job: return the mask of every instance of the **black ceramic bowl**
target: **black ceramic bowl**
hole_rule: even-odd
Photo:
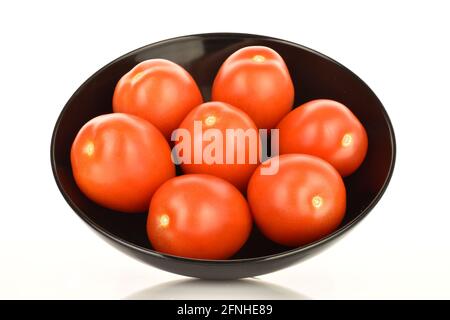
[[[216,279],[240,278],[259,275],[275,271],[301,261],[323,250],[340,238],[370,212],[385,191],[393,171],[395,156],[394,132],[387,114],[380,101],[367,85],[351,71],[335,61],[319,53],[295,43],[263,36],[231,34],[201,34],[166,40],[135,50],[113,61],[91,76],[73,95],[63,109],[56,123],[51,143],[51,164],[57,185],[67,202],[78,215],[112,245],[131,256],[163,270],[193,277]],[[255,228],[249,240],[239,252],[229,260],[218,261],[189,259],[159,253],[153,250],[146,236],[146,214],[128,214],[112,211],[97,205],[85,197],[77,187],[72,176],[70,161],[70,147],[77,133],[84,123],[96,116],[111,112],[112,97],[116,82],[136,64],[149,58],[163,58],[171,60],[181,65],[190,72],[199,85],[206,101],[210,99],[210,90],[215,75],[223,61],[237,49],[251,45],[261,45],[273,48],[284,58],[291,74],[296,89],[295,106],[312,99],[325,98],[337,100],[349,107],[366,128],[369,140],[369,147],[366,159],[356,173],[345,179],[348,207],[344,221],[336,231],[321,240],[299,248],[290,248],[277,245],[263,237]]]

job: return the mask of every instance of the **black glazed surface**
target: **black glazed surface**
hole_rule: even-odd
[[[56,182],[65,199],[78,215],[112,245],[124,252],[144,262],[167,271],[194,277],[216,279],[240,278],[268,273],[291,265],[319,252],[335,241],[370,212],[384,192],[392,174],[395,160],[395,141],[393,129],[385,109],[376,96],[364,82],[343,66],[329,58],[308,48],[282,40],[261,36],[231,33],[227,34],[205,34],[188,36],[166,40],[135,50],[115,60],[90,77],[72,96],[62,111],[55,126],[51,144],[51,163]],[[263,45],[273,48],[284,58],[291,74],[296,90],[294,107],[311,99],[323,98],[334,99],[349,107],[366,128],[369,140],[368,154],[362,166],[351,176],[345,179],[347,191],[347,210],[345,218],[338,230],[323,239],[299,248],[289,248],[277,245],[264,238],[255,228],[248,242],[231,260],[221,261],[196,260],[170,256],[153,251],[147,238],[145,228],[146,214],[123,214],[98,206],[85,197],[77,187],[72,176],[70,162],[70,147],[78,131],[84,123],[98,115],[111,112],[112,97],[115,85],[120,77],[141,61],[152,58],[164,58],[174,61],[188,70],[197,82],[206,101],[210,99],[210,90],[215,74],[224,60],[237,49],[250,45]]]

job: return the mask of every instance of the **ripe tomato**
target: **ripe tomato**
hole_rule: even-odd
[[[259,128],[271,129],[291,110],[294,99],[294,87],[287,67],[281,56],[275,51],[267,47],[259,46],[249,46],[241,49],[232,54],[222,65],[214,81],[212,89],[212,100],[227,102],[245,111],[254,121]]]
[[[185,140],[187,137],[181,136],[181,132],[177,130],[176,139],[182,141],[176,144],[176,147],[183,147],[182,151],[183,155],[190,163],[182,163],[181,166],[184,173],[201,173],[214,175],[229,181],[242,191],[246,190],[247,184],[252,174],[258,165],[259,136],[257,127],[247,114],[241,110],[228,104],[221,102],[207,102],[193,109],[182,122],[179,127],[181,129],[186,129],[190,137],[190,142]],[[201,147],[197,149],[202,153],[201,163],[194,163],[196,149],[196,145]],[[214,136],[206,139],[208,129],[216,130]],[[196,130],[194,121],[198,121],[199,127],[202,130]],[[230,135],[230,129],[237,129],[234,135]],[[190,148],[190,154],[185,154],[186,148]],[[228,146],[230,151],[226,151]],[[212,160],[207,160],[208,156]],[[227,162],[227,156],[230,157]]]
[[[191,174],[176,177],[163,184],[155,193],[151,202],[147,223],[147,231],[149,239],[154,249],[161,252],[184,257],[203,259],[225,259],[230,257],[239,250],[248,238],[252,225],[252,220],[246,200],[238,190],[229,183],[222,179],[208,175],[198,174]]]
[[[150,123],[137,117],[124,114],[117,113],[98,116],[85,124],[78,133],[73,143],[71,151],[71,161],[74,178],[81,191],[89,198],[100,205],[115,210],[126,212],[143,212],[147,211],[153,192],[165,181],[175,175],[175,167],[171,160],[171,150],[163,135]]]
[[[347,107],[340,103],[332,100],[321,99],[308,102],[290,112],[278,125],[280,141],[280,154],[293,153],[303,153],[317,156],[327,161],[335,167],[343,177],[350,175],[360,166],[364,159],[368,148],[368,139],[365,129],[356,117]]]
[[[170,61],[162,59],[152,59],[140,63],[122,77],[117,84],[114,92],[113,101],[113,108],[114,112],[120,112],[132,114],[148,120],[158,128],[164,135],[169,140],[172,133],[190,110],[203,102],[200,91],[194,80],[188,72],[180,66]]]
[[[260,229],[267,237],[275,242],[288,246],[299,246],[320,239],[338,227],[344,217],[346,208],[346,190],[342,179],[338,172],[328,163],[314,156],[297,154],[289,154],[272,158],[266,161],[279,161],[279,171],[274,175],[261,175],[261,169],[265,162],[255,171],[249,183],[247,197],[256,223]]]

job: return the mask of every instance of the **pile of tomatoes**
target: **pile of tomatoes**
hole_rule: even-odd
[[[202,259],[226,259],[233,256],[246,242],[253,227],[259,228],[266,237],[285,246],[300,246],[322,238],[337,228],[342,221],[346,210],[346,189],[342,178],[356,171],[365,158],[368,146],[367,135],[363,126],[347,107],[336,101],[323,99],[310,101],[294,109],[294,86],[288,69],[282,57],[269,47],[252,46],[240,49],[227,58],[219,69],[212,86],[212,101],[206,103],[193,77],[179,65],[165,59],[152,59],[140,63],[122,77],[116,85],[112,102],[113,113],[98,116],[85,124],[76,136],[71,149],[71,161],[74,178],[81,191],[90,199],[100,205],[126,214],[148,212],[147,234],[153,248],[158,251],[179,256]],[[205,132],[216,132],[229,142],[237,137],[227,135],[229,129],[258,133],[256,149],[249,144],[226,143],[212,151],[211,145],[219,139],[207,137]],[[269,129],[273,147],[280,150],[265,161],[261,160],[262,147],[259,129]],[[227,160],[203,161],[197,157],[208,153],[217,160],[218,151],[226,151]],[[179,164],[182,174],[177,176],[175,163]],[[181,156],[185,161],[177,162]]]

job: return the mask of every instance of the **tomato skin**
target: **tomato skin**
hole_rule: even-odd
[[[368,146],[368,140],[366,132],[363,126],[352,112],[344,105],[336,101],[324,99],[318,99],[306,103],[291,111],[286,117],[282,119],[278,125],[280,141],[280,154],[295,153],[303,153],[317,156],[327,161],[335,167],[344,178],[356,171],[363,161],[366,155]]]
[[[225,179],[237,187],[240,191],[245,191],[249,180],[252,174],[258,165],[259,136],[257,127],[248,115],[241,110],[228,104],[221,102],[207,102],[193,109],[182,122],[179,127],[188,130],[191,136],[191,150],[190,164],[182,163],[181,166],[184,173],[200,173],[213,175]],[[194,142],[202,146],[202,152],[211,142],[202,140],[203,136],[201,133],[194,130],[194,121],[201,121],[203,133],[208,129],[219,129],[223,137],[224,146],[222,150],[223,154],[221,158],[223,163],[215,163],[209,164],[204,161],[200,164],[194,163]],[[226,163],[226,145],[227,141],[226,132],[227,129],[232,129],[253,130],[255,138],[255,148],[250,148],[250,143],[247,141],[244,146],[240,145],[237,138],[234,139],[234,159],[238,160],[238,155],[245,155],[245,163]],[[253,162],[249,155],[252,151],[255,159]]]
[[[344,183],[340,175],[330,164],[314,156],[298,154],[280,155],[266,161],[274,161],[279,160],[279,172],[274,175],[261,175],[261,169],[265,162],[257,169],[250,180],[247,195],[251,210],[256,223],[262,232],[273,241],[288,246],[300,246],[322,238],[337,228],[345,215],[346,205],[346,192]]]
[[[214,81],[212,89],[212,99],[216,101],[223,101],[235,106],[245,111],[254,121],[258,128],[264,128],[269,129],[274,128],[279,121],[291,110],[294,99],[294,87],[289,72],[285,63],[281,56],[275,50],[262,46],[251,46],[240,49],[227,58],[221,67]]]
[[[197,85],[191,75],[182,67],[168,60],[162,59],[152,59],[141,62],[122,77],[117,84],[114,92],[113,101],[113,111],[136,115],[149,121],[159,129],[169,141],[172,132],[183,119],[190,110],[204,101]]]
[[[85,195],[93,201],[102,206],[115,210],[125,212],[147,212],[152,194],[163,182],[175,176],[175,167],[171,159],[171,150],[163,135],[150,123],[135,116],[117,113],[98,116],[86,123],[79,131],[72,145],[71,152],[71,162],[73,175],[78,186]]]
[[[151,202],[147,223],[147,233],[152,246],[158,251],[179,256],[201,259],[225,259],[230,257],[240,249],[247,239],[252,227],[252,218],[246,200],[234,186],[222,179],[208,175],[198,174],[189,174],[176,177],[164,183],[155,193]]]

